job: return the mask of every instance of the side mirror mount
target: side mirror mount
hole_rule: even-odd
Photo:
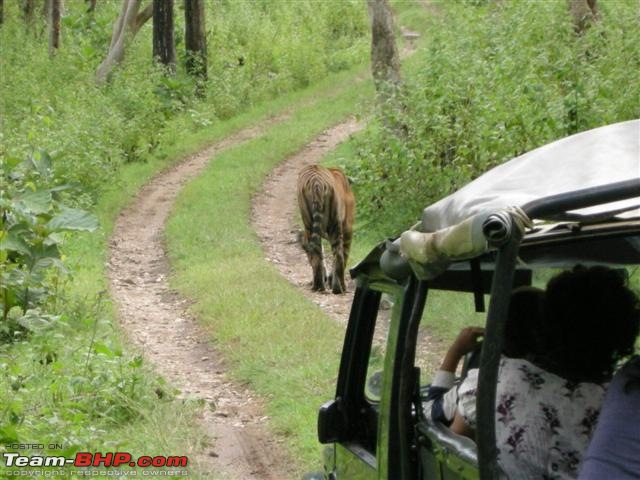
[[[347,420],[340,407],[340,398],[326,402],[320,408],[318,418],[318,438],[320,443],[325,444],[339,442],[345,440],[347,431]]]

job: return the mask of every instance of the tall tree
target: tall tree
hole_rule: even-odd
[[[54,56],[59,47],[60,41],[60,37],[62,0],[48,0],[47,3],[48,10],[47,15],[49,34],[49,52],[50,58]]]
[[[599,18],[597,4],[597,0],[569,0],[569,11],[573,17],[574,29],[576,33],[580,35],[583,34],[590,25]]]
[[[371,55],[372,73],[378,94],[388,91],[390,87],[392,92],[401,84],[399,55],[395,40],[393,15],[389,5],[388,0],[367,0],[371,20],[372,34]]]
[[[25,22],[30,26],[33,22],[34,15],[35,9],[35,0],[23,0],[21,5]]]
[[[204,0],[184,0],[185,22],[186,69],[189,74],[207,79],[207,56],[204,5]]]
[[[142,0],[123,0],[120,13],[114,25],[110,47],[105,59],[100,65],[96,71],[96,79],[98,83],[102,83],[106,82],[111,71],[114,67],[124,59],[125,51],[128,45],[145,22],[151,18],[153,11],[153,3],[148,4],[144,10],[139,12]]]
[[[405,136],[407,132],[407,126],[402,120],[401,112],[404,108],[400,94],[401,79],[399,55],[395,39],[393,15],[387,0],[367,0],[371,22],[372,33],[371,54],[371,62],[372,74],[376,90],[378,103],[381,109],[383,121],[386,127],[398,136]]]
[[[173,0],[153,0],[153,58],[167,67],[168,71],[174,72],[176,63],[176,52],[174,38],[173,5]]]

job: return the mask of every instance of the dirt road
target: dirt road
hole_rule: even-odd
[[[200,425],[211,439],[211,444],[198,462],[205,475],[214,473],[220,478],[239,480],[291,478],[292,463],[267,427],[262,401],[246,388],[233,383],[226,377],[224,361],[206,340],[210,337],[187,312],[186,301],[170,289],[167,280],[170,271],[163,242],[164,226],[172,206],[182,186],[200,173],[211,159],[224,150],[256,137],[272,124],[282,121],[284,117],[270,119],[258,128],[245,129],[187,158],[167,171],[159,175],[142,189],[132,203],[119,215],[110,244],[108,271],[111,294],[118,308],[120,323],[132,343],[140,349],[143,355],[168,382],[181,390],[181,397],[203,400],[207,406],[202,410]]]

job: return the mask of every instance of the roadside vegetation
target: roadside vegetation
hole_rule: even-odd
[[[637,81],[640,59],[636,45],[640,40],[635,1],[599,2],[601,18],[581,35],[577,35],[565,2],[496,2],[484,1],[432,2],[430,10],[402,12],[402,1],[396,4],[398,24],[417,30],[426,23],[425,14],[431,23],[421,42],[422,47],[402,67],[404,85],[401,91],[403,110],[389,109],[387,105],[378,105],[365,130],[340,146],[325,158],[324,163],[343,167],[352,180],[358,209],[351,260],[353,266],[379,242],[398,235],[418,221],[423,208],[454,191],[492,167],[534,148],[571,134],[599,126],[640,117],[640,85]],[[479,322],[472,299],[460,294],[435,291],[430,293],[430,305],[425,318],[428,331],[445,344],[453,340],[461,328]],[[640,273],[636,269],[630,272],[630,283],[640,289]],[[536,275],[536,282],[543,287],[551,272]],[[404,135],[387,127],[391,124],[405,125]]]
[[[287,438],[301,470],[317,469],[319,456],[315,427],[317,407],[332,395],[344,330],[301,296],[265,260],[249,223],[251,197],[271,168],[329,127],[355,112],[370,119],[370,127],[325,160],[343,166],[354,180],[359,214],[351,262],[356,263],[374,244],[416,222],[423,207],[497,164],[531,148],[584,129],[640,116],[637,10],[634,0],[601,3],[601,20],[579,37],[573,30],[564,2],[432,2],[431,8],[395,1],[397,24],[423,33],[418,52],[403,66],[402,109],[372,108],[374,97],[372,82],[359,82],[369,50],[366,9],[357,1],[215,1],[207,11],[208,77],[204,86],[181,70],[171,77],[151,62],[151,25],[143,26],[107,85],[95,84],[95,71],[107,49],[119,2],[98,2],[98,10],[87,14],[84,2],[66,2],[62,45],[53,59],[47,52],[43,20],[38,18],[26,29],[18,2],[5,2],[0,35],[0,157],[2,193],[0,200],[0,263],[2,312],[0,345],[0,450],[8,443],[62,444],[64,449],[44,452],[67,456],[79,451],[127,451],[190,456],[204,444],[193,418],[198,406],[174,400],[174,393],[122,340],[104,278],[107,245],[117,213],[149,178],[182,157],[237,130],[286,111],[292,116],[255,139],[218,156],[203,175],[183,190],[168,225],[167,242],[175,273],[173,285],[195,302],[193,308],[231,364],[231,374],[265,397],[272,427]],[[449,338],[473,318],[472,307],[446,295],[436,295],[437,337]],[[390,110],[406,133],[387,128]],[[184,27],[176,14],[176,32]]]
[[[404,87],[400,102],[405,108],[392,111],[396,117],[390,121],[385,107],[354,146],[355,154],[343,162],[354,181],[359,210],[357,234],[376,238],[399,233],[417,221],[424,207],[462,186],[488,169],[522,153],[568,135],[599,126],[640,117],[640,84],[638,80],[640,31],[637,27],[637,2],[630,0],[599,3],[601,19],[581,34],[577,35],[565,1],[523,2],[466,1],[441,3],[427,36],[425,48],[415,54],[420,60],[415,69],[404,70]],[[393,122],[404,126],[405,134],[399,135],[387,126]]]
[[[74,201],[90,204],[123,164],[148,161],[182,138],[182,134],[215,124],[263,101],[302,87],[366,59],[368,49],[366,11],[356,2],[337,1],[315,2],[305,0],[293,2],[236,2],[216,1],[206,10],[209,48],[208,80],[197,96],[196,81],[180,69],[175,76],[168,76],[151,61],[151,23],[145,24],[133,41],[121,66],[115,69],[108,85],[97,85],[95,71],[105,55],[111,36],[112,25],[118,14],[119,2],[100,2],[94,13],[87,13],[84,1],[69,2],[62,21],[63,45],[52,59],[46,48],[45,19],[39,10],[29,27],[25,26],[19,2],[8,2],[4,7],[4,22],[0,31],[2,46],[0,65],[2,76],[3,156],[22,159],[34,148],[47,151],[52,158],[54,170],[82,187],[82,195],[74,194]],[[182,10],[175,8],[175,32],[185,31]],[[177,33],[176,51],[183,52],[183,34]]]
[[[301,89],[367,59],[366,11],[354,2],[271,2],[218,2],[208,12],[210,60],[208,81],[204,88],[180,69],[171,77],[151,62],[151,24],[142,28],[108,84],[98,86],[93,75],[108,46],[119,2],[99,2],[96,11],[87,14],[85,2],[67,2],[62,24],[62,45],[53,59],[48,56],[43,13],[36,10],[32,22],[26,25],[18,2],[5,3],[0,31],[1,142],[0,155],[2,194],[0,201],[0,307],[0,372],[0,446],[16,443],[45,444],[44,453],[72,456],[77,451],[128,451],[147,454],[192,455],[203,446],[203,438],[193,423],[198,406],[174,400],[174,393],[123,341],[106,288],[104,276],[106,244],[118,212],[144,182],[179,158],[235,131],[296,105],[305,94]],[[49,444],[61,444],[62,448],[48,449]],[[183,27],[177,16],[176,32]],[[93,234],[70,235],[85,230]]]

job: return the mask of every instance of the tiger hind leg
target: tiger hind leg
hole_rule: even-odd
[[[333,272],[331,276],[331,281],[332,293],[337,294],[346,293],[345,272],[345,262],[344,247],[342,235],[338,235],[337,239],[332,243],[333,259]]]
[[[324,265],[322,250],[319,252],[309,253],[309,260],[312,267],[313,273],[313,277],[312,290],[317,291],[325,291],[325,285],[326,273]]]
[[[308,260],[312,268],[313,275],[312,284],[312,291],[325,291],[326,273],[324,262],[322,244],[315,241],[310,232],[305,230],[305,232],[299,236],[300,242],[307,255]]]

